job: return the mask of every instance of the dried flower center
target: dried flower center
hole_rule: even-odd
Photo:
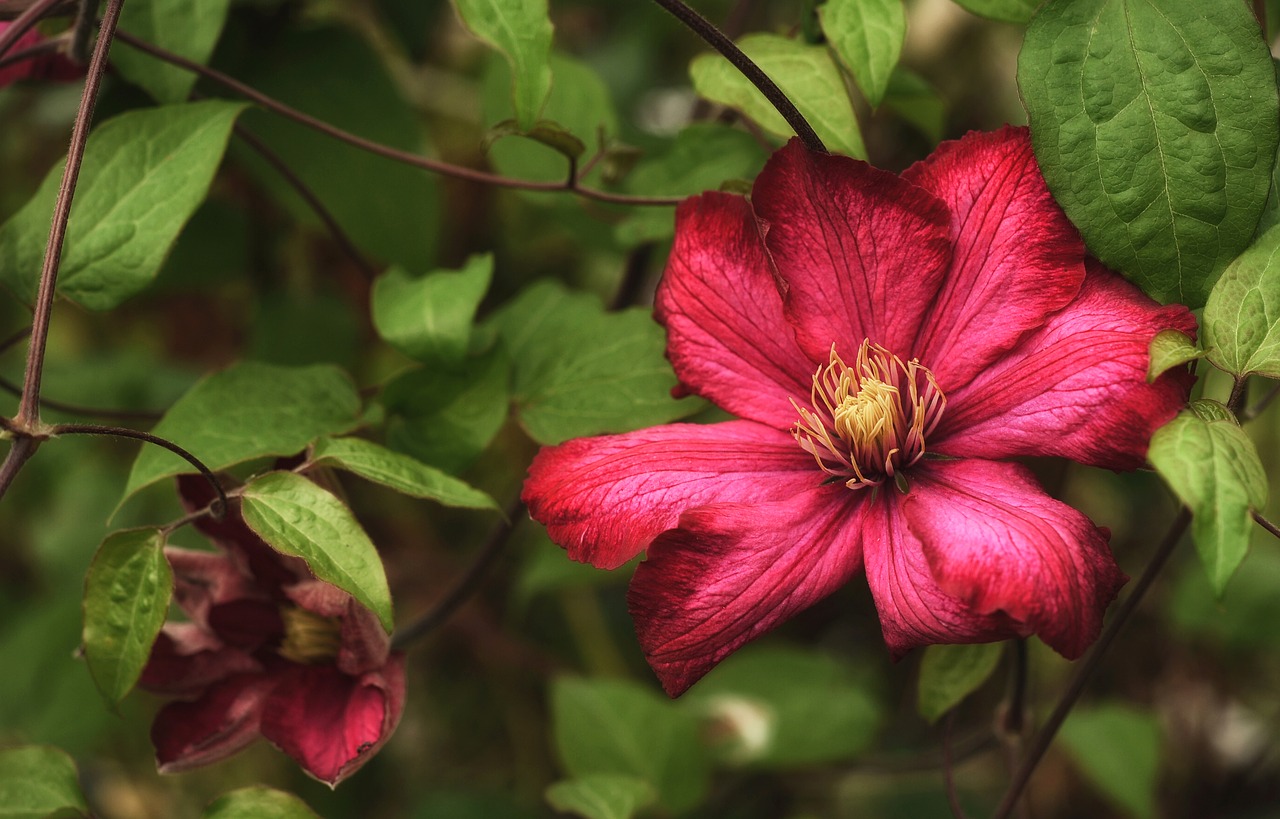
[[[925,454],[925,438],[940,422],[946,401],[930,370],[914,359],[906,363],[879,345],[864,339],[852,367],[846,365],[832,345],[829,363],[815,372],[809,408],[791,401],[800,416],[792,433],[802,448],[812,454],[822,471],[844,479],[850,489],[880,485],[920,459]]]
[[[282,606],[280,612],[284,625],[285,635],[278,652],[283,658],[302,664],[313,664],[331,661],[337,656],[341,647],[341,622],[336,618],[323,617],[297,606]]]

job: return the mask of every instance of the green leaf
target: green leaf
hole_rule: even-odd
[[[1081,770],[1116,804],[1141,819],[1150,819],[1156,812],[1156,787],[1161,758],[1161,733],[1158,720],[1154,714],[1117,703],[1092,707],[1077,707],[1060,729],[1062,741]]]
[[[654,788],[662,805],[677,814],[699,804],[709,785],[709,763],[698,741],[698,724],[693,715],[643,686],[627,681],[562,677],[553,683],[551,695],[552,719],[556,749],[565,770],[573,779],[606,774],[637,777]]]
[[[824,32],[836,54],[853,75],[855,81],[873,107],[878,107],[883,99],[892,72],[898,61],[906,33],[906,17],[902,0],[827,0],[818,10]]]
[[[317,578],[339,587],[375,613],[388,633],[393,629],[392,605],[383,563],[376,549],[348,507],[332,494],[304,477],[291,472],[275,471],[255,479],[244,487],[241,495],[243,515],[246,522],[267,544],[281,553],[303,558]]]
[[[372,442],[356,438],[324,438],[316,444],[312,459],[318,464],[335,466],[406,495],[436,501],[447,506],[464,508],[500,510],[498,504],[486,493],[457,478],[406,455],[392,451]]]
[[[202,819],[320,819],[306,803],[293,794],[261,786],[251,786],[227,793],[211,803],[202,815]]]
[[[578,160],[586,151],[585,143],[562,125],[548,120],[540,120],[527,130],[521,127],[517,120],[506,120],[493,126],[482,141],[482,150],[488,152],[492,145],[502,138],[514,136],[533,140],[554,150],[569,159]]]
[[[136,684],[147,662],[152,647],[167,617],[173,586],[173,575],[164,554],[165,536],[160,529],[136,529],[112,533],[104,540],[91,562],[85,581],[83,642],[85,656],[95,684],[111,706],[116,706]]]
[[[78,774],[73,759],[60,749],[44,746],[24,746],[0,750],[0,816],[4,819],[42,819],[60,810],[75,810],[88,815],[88,809],[78,783]]]
[[[726,659],[685,695],[684,702],[717,725],[709,734],[728,738],[721,749],[724,757],[730,763],[782,767],[800,767],[849,759],[869,747],[881,722],[881,709],[866,680],[852,661],[783,646],[749,646]]]
[[[511,97],[517,119],[522,129],[527,131],[533,128],[552,89],[552,71],[549,61],[553,31],[546,0],[453,0],[461,20],[473,34],[503,54],[507,61],[513,79]]]
[[[839,69],[826,48],[770,34],[753,34],[742,38],[737,44],[791,99],[829,149],[862,159],[867,158],[858,123]],[[739,110],[766,130],[784,137],[795,133],[764,95],[720,54],[704,54],[695,58],[690,65],[690,74],[696,91],[707,99]]]
[[[1183,412],[1153,435],[1148,455],[1150,461],[1176,494],[1193,512],[1193,537],[1214,589],[1219,596],[1248,550],[1252,524],[1250,510],[1264,507],[1268,494],[1268,481],[1253,443],[1231,417],[1207,420],[1193,408]]]
[[[944,136],[947,116],[946,105],[936,90],[922,77],[898,65],[891,75],[883,105],[913,126],[934,143],[940,142]]]
[[[922,660],[918,685],[917,708],[926,721],[933,723],[985,683],[995,671],[1004,649],[1002,642],[985,644],[935,645],[927,647]]]
[[[121,12],[119,25],[121,29],[139,38],[201,64],[207,62],[221,33],[227,14],[229,0],[142,0],[125,4]],[[196,81],[196,74],[160,61],[121,42],[113,44],[111,59],[113,66],[128,80],[140,86],[160,103],[178,103],[186,101]]]
[[[1170,369],[1200,358],[1206,354],[1193,340],[1180,331],[1170,329],[1161,331],[1154,336],[1149,346],[1149,363],[1147,375],[1147,383],[1152,383],[1162,374]]]
[[[555,810],[591,819],[632,819],[637,811],[652,804],[657,799],[653,789],[646,781],[635,777],[619,775],[596,775],[554,783],[545,790],[546,801]]]
[[[1280,379],[1280,227],[1269,231],[1230,264],[1209,295],[1202,324],[1207,358],[1216,366],[1230,373],[1242,376],[1252,374]]]
[[[294,455],[320,436],[345,432],[356,425],[361,402],[347,374],[328,364],[294,368],[245,361],[199,381],[173,405],[151,431],[184,447],[214,471],[259,457]],[[166,477],[193,471],[193,467],[181,458],[159,447],[147,446],[141,449],[126,485],[124,500],[140,489]]]
[[[1275,77],[1267,49],[1247,5],[1235,0],[1049,0],[1028,27],[1019,62],[1019,85],[1029,114],[1034,151],[1051,190],[1094,254],[1161,301],[1177,300],[1193,307],[1202,305],[1221,270],[1250,242],[1266,200],[1280,135]]]
[[[982,17],[999,21],[1022,24],[1026,23],[1031,20],[1036,10],[1044,0],[954,0],[957,4],[971,12]]]
[[[1280,586],[1280,551],[1272,548],[1250,549],[1230,584],[1229,593],[1219,599],[1210,586],[1204,571],[1198,566],[1186,566],[1174,584],[1168,607],[1169,618],[1181,636],[1198,638],[1200,644],[1215,650],[1226,649],[1237,652],[1274,651],[1280,647],[1280,633],[1273,624],[1280,622],[1280,595],[1275,593]],[[1266,538],[1259,526],[1256,537]]]
[[[180,230],[203,200],[220,163],[235,119],[245,104],[210,100],[127,112],[100,124],[89,137],[75,196],[58,279],[59,293],[95,311],[110,309],[145,287],[158,273]],[[65,162],[60,162],[46,177],[38,191],[21,210],[0,227],[0,281],[23,301],[34,302],[56,195]]]
[[[594,296],[569,292],[557,283],[543,282],[533,285],[493,317],[501,337],[515,362],[515,401],[520,422],[535,441],[550,445],[574,437],[607,432],[621,432],[671,421],[696,411],[702,404],[695,399],[672,400],[670,392],[677,382],[664,355],[664,335],[645,308],[607,314]]]
[[[375,328],[386,341],[409,357],[428,363],[457,364],[466,356],[475,313],[491,282],[494,261],[490,254],[471,256],[459,271],[435,271],[422,278],[414,277],[401,267],[393,267],[375,281],[372,294],[372,312]]]

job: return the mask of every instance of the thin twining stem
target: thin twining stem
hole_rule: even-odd
[[[1253,520],[1273,536],[1280,538],[1280,527],[1259,513],[1255,511],[1251,513]]]
[[[1247,422],[1252,420],[1259,416],[1274,400],[1280,393],[1280,383],[1277,383],[1260,399],[1254,405],[1243,411],[1240,415],[1241,422]]]
[[[44,17],[48,15],[62,0],[38,0],[14,19],[6,29],[0,33],[0,56],[4,55],[24,34],[30,30]]]
[[[0,69],[28,60],[58,51],[68,39],[64,34],[59,36],[43,40],[19,51],[7,53],[0,57]]]
[[[781,89],[727,36],[713,24],[680,0],[654,0],[719,52],[745,77],[754,84],[792,128],[804,144],[813,151],[827,153],[826,147],[805,118]]]
[[[391,160],[436,173],[492,186],[539,192],[568,192],[586,199],[613,204],[647,206],[671,206],[679,203],[684,197],[648,197],[619,194],[582,186],[576,176],[563,182],[541,182],[507,177],[432,159],[360,137],[295,109],[221,72],[187,59],[122,31],[117,34],[121,41],[160,60],[196,73],[231,90],[274,113],[357,148]]]
[[[960,803],[956,789],[954,774],[954,761],[952,757],[951,740],[955,714],[954,710],[945,717],[943,742],[944,774],[945,787],[949,806],[954,819],[968,819]]]
[[[106,418],[115,418],[125,420],[155,421],[162,417],[163,413],[157,411],[101,408],[84,406],[57,401],[41,396],[41,407],[75,415]],[[20,397],[23,389],[15,383],[0,376],[0,389]]]

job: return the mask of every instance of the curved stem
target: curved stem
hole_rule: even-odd
[[[791,127],[809,149],[821,153],[827,153],[826,147],[808,122],[782,90],[731,40],[715,26],[681,0],[654,0],[661,6],[678,19],[720,53],[759,90]]]
[[[79,0],[75,19],[72,30],[72,37],[69,52],[70,59],[78,65],[84,63],[89,55],[89,43],[96,19],[100,0]]]
[[[62,47],[64,40],[61,36],[40,41],[26,48],[0,56],[0,70],[11,65],[58,51]]]
[[[82,406],[61,402],[41,396],[41,407],[76,415],[95,417],[154,421],[162,417],[163,413],[153,411],[100,408]],[[22,393],[22,388],[8,379],[0,377],[0,389],[20,397]]]
[[[0,33],[0,56],[4,55],[16,42],[59,4],[62,0],[37,0],[14,19],[6,29]]]
[[[954,721],[954,709],[945,718],[943,742],[944,778],[948,803],[954,819],[968,819],[959,801],[955,785],[951,747],[951,738]]]
[[[15,437],[3,462],[0,466],[0,497],[5,494],[24,464],[35,452],[41,439],[29,436]]]
[[[1280,527],[1270,521],[1258,512],[1255,511],[1251,513],[1254,520],[1258,524],[1273,536],[1280,538]]]
[[[19,342],[28,337],[31,331],[31,327],[29,326],[16,331],[8,337],[0,341],[0,352],[7,350]]]
[[[1243,422],[1251,421],[1260,415],[1274,400],[1280,393],[1280,383],[1277,383],[1264,397],[1260,399],[1252,406],[1240,413],[1240,420]]]

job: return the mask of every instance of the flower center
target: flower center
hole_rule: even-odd
[[[844,363],[833,344],[828,365],[819,367],[814,376],[809,408],[791,400],[800,416],[792,433],[801,447],[811,454],[824,472],[844,479],[847,487],[854,489],[881,484],[920,459],[925,454],[925,438],[940,422],[946,401],[931,371],[914,359],[906,363],[879,345],[863,340],[852,368]]]
[[[285,635],[278,652],[284,658],[300,664],[313,664],[331,661],[337,656],[341,647],[341,622],[336,618],[326,618],[296,606],[281,606],[280,614],[284,624]]]

